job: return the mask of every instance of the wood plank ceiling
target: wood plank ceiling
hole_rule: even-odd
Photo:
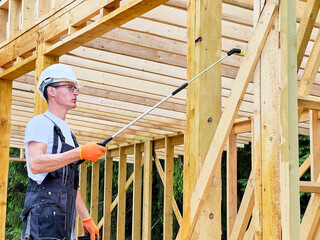
[[[61,57],[60,62],[71,66],[82,85],[78,99],[77,108],[69,112],[67,119],[68,124],[78,138],[80,145],[90,141],[100,141],[110,136],[170,93],[186,80],[187,26],[187,0],[172,0],[167,3],[80,47]],[[111,144],[129,143],[151,137],[155,137],[173,133],[184,132],[186,113],[186,92],[185,89],[118,136]],[[253,7],[251,1],[225,0],[223,4],[222,35],[222,56],[232,48],[237,47],[245,50],[253,29]],[[11,142],[12,147],[23,148],[24,130],[33,113],[34,72],[31,72],[13,81],[13,90]],[[222,91],[223,99],[222,103],[224,108],[243,56],[233,55],[222,62]],[[249,85],[237,118],[250,117],[253,113],[253,80]],[[299,79],[302,74],[317,34],[320,21],[318,17],[315,27],[299,72]],[[311,96],[320,96],[320,78],[319,73],[311,90]],[[302,15],[305,2],[297,0],[297,28]],[[242,134],[237,138],[240,145],[250,141],[250,134]],[[308,135],[308,123],[300,123],[300,133]],[[178,153],[183,153],[182,146]],[[128,1],[121,1],[122,5]]]

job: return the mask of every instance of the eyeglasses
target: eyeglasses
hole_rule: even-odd
[[[78,88],[71,84],[64,84],[60,85],[52,85],[50,86],[55,88],[67,86],[67,87],[70,92],[74,92],[76,89],[79,93],[79,88]]]

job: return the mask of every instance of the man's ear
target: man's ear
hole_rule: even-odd
[[[47,89],[48,99],[50,95],[52,97],[55,96],[56,92],[56,89],[53,87],[49,86]]]

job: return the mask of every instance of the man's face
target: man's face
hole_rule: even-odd
[[[67,110],[72,109],[76,107],[77,97],[79,94],[79,90],[73,82],[63,81],[65,82],[60,82],[53,84],[52,89],[53,87],[54,92],[54,96],[56,103],[62,107],[66,108]]]

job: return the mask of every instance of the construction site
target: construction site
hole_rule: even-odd
[[[221,239],[222,221],[226,221],[226,239],[266,239],[320,239],[320,112],[320,33],[319,0],[105,0],[0,0],[0,137],[0,239],[5,239],[9,161],[25,161],[25,128],[32,117],[46,112],[48,105],[36,90],[40,75],[49,65],[62,63],[71,67],[81,84],[76,108],[69,111],[66,120],[81,146],[91,141],[100,142],[113,136],[106,146],[107,150],[103,158],[92,164],[90,199],[90,213],[101,234],[99,239],[111,239],[111,231],[116,231],[116,239],[126,239],[126,190],[133,186],[133,197],[131,239],[153,239],[151,217],[152,207],[152,175],[159,174],[163,183],[163,239],[201,239]],[[251,173],[242,199],[237,199],[237,149],[251,144]],[[174,159],[183,155],[183,209],[179,209],[173,194]],[[310,136],[310,155],[300,166],[298,136]],[[86,201],[88,161],[80,165],[80,189],[82,197]],[[112,199],[112,171],[115,161],[119,167],[117,197]],[[221,156],[226,153],[226,194],[222,194],[221,167]],[[300,212],[300,193],[310,193],[311,197],[304,213]],[[99,216],[98,191],[103,188],[103,216]],[[125,127],[165,98],[172,95],[129,127]],[[9,148],[20,148],[20,158],[9,157]],[[222,220],[221,199],[226,199],[226,217]],[[116,229],[111,229],[111,214],[116,211]],[[173,219],[179,223],[179,232],[173,233]],[[300,180],[307,171],[311,174],[311,181]],[[128,177],[127,164],[134,164],[134,171]],[[79,237],[82,233],[82,229],[78,218],[76,230]],[[104,177],[103,187],[98,181]],[[102,171],[100,161],[104,162]],[[152,171],[154,165],[158,172]],[[113,135],[124,128],[119,134]]]

